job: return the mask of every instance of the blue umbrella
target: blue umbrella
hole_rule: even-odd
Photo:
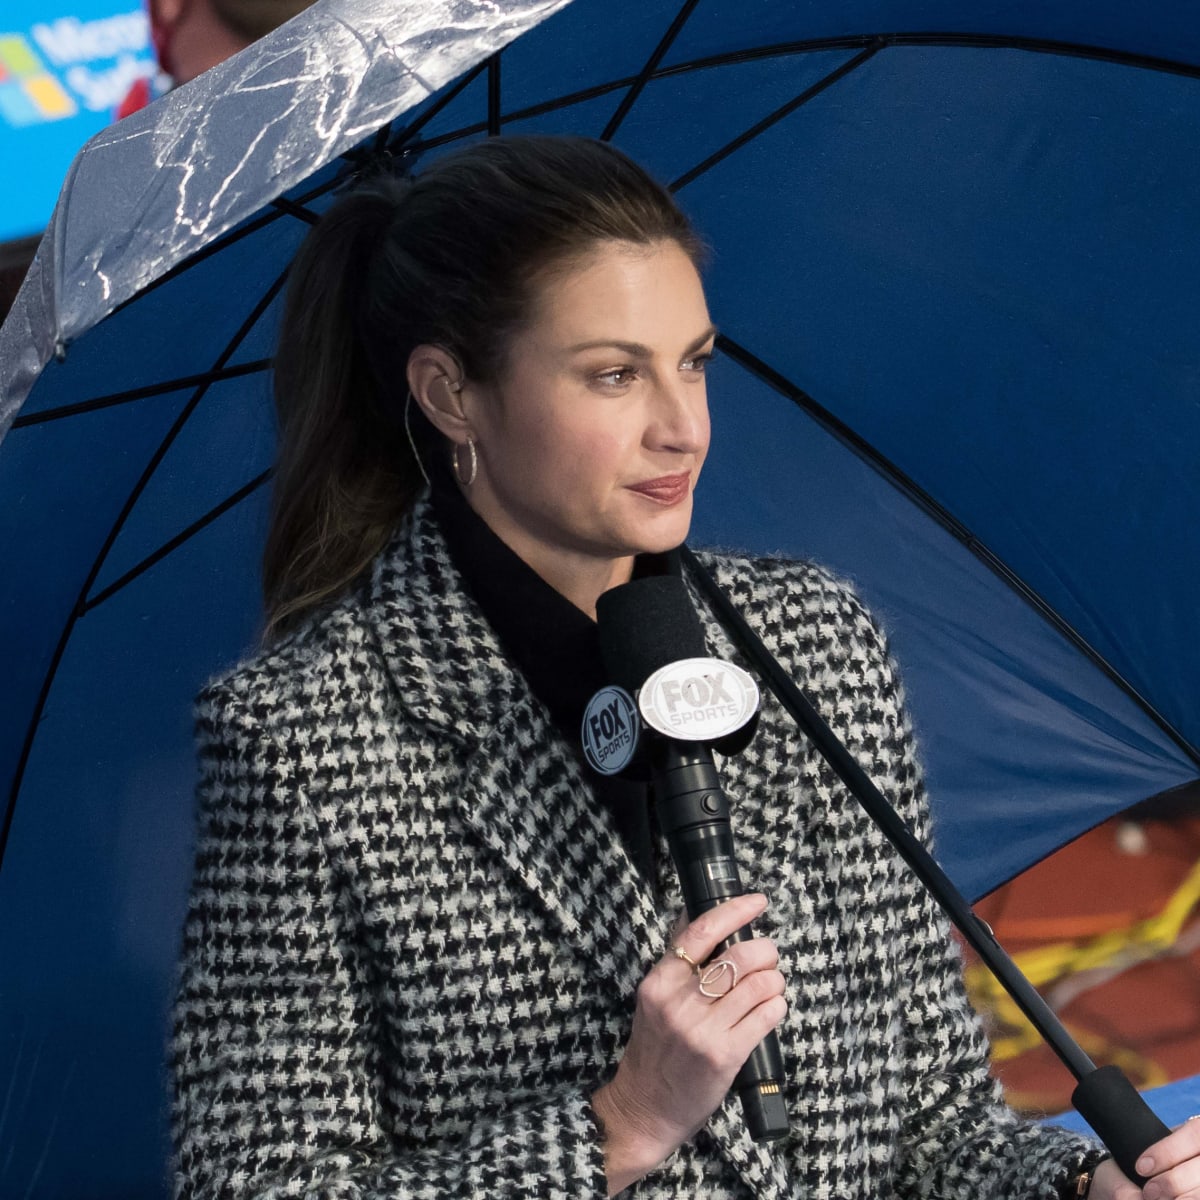
[[[94,141],[77,163],[32,276],[0,338],[0,533],[5,648],[0,753],[7,779],[0,886],[0,1059],[14,1085],[0,1109],[0,1141],[19,1147],[0,1167],[6,1194],[157,1195],[163,1190],[162,1044],[191,850],[190,695],[205,677],[252,647],[259,629],[254,572],[272,444],[267,365],[285,265],[309,224],[371,149],[424,160],[475,136],[565,130],[610,137],[671,184],[715,249],[707,284],[725,355],[711,378],[715,436],[692,541],[817,557],[853,579],[884,621],[905,671],[937,807],[939,854],[966,893],[979,894],[1116,810],[1198,784],[1200,719],[1188,701],[1200,654],[1188,634],[1200,554],[1184,523],[1200,496],[1190,451],[1200,433],[1195,336],[1200,250],[1189,226],[1200,186],[1200,31],[1168,4],[1104,5],[796,4],[577,0],[573,3],[370,5],[325,0],[261,44]]]

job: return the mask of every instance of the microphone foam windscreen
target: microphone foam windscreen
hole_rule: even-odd
[[[671,662],[707,655],[702,628],[683,580],[673,576],[654,576],[636,580],[603,593],[596,604],[601,653],[611,681],[635,694],[652,673]]]

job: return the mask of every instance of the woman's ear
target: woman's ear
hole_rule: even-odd
[[[463,369],[453,355],[440,346],[424,344],[415,347],[410,355],[407,366],[407,377],[409,389],[414,399],[430,422],[446,437],[457,444],[465,444],[472,431],[464,409],[462,392],[464,385]]]

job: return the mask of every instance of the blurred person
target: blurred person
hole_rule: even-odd
[[[161,71],[157,77],[138,80],[115,112],[118,119],[137,111],[172,87],[186,83],[251,44],[308,7],[314,0],[147,0],[152,40]]]

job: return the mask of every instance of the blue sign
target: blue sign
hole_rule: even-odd
[[[48,221],[69,163],[84,142],[113,119],[115,109],[137,80],[153,75],[157,69],[150,43],[148,19],[138,0],[6,0],[0,15],[0,174],[6,182],[0,197],[0,243],[37,234]]]

